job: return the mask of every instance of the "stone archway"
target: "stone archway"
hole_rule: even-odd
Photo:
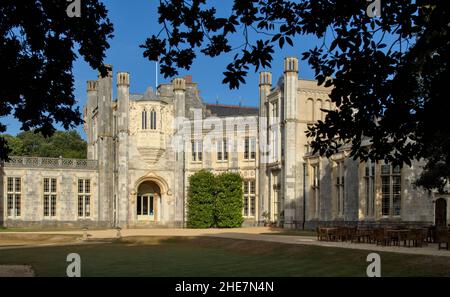
[[[136,198],[136,209],[135,209],[138,221],[143,221],[156,222],[160,220],[160,214],[159,216],[160,208],[161,190],[159,186],[153,181],[144,181],[138,186]]]
[[[435,201],[435,225],[438,227],[446,227],[447,225],[447,203],[446,199],[442,198],[440,198]]]
[[[134,185],[134,190],[131,194],[131,208],[133,220],[140,225],[150,223],[164,223],[167,219],[167,209],[166,209],[169,199],[172,194],[166,181],[161,177],[153,173],[146,174],[148,175],[143,176],[136,181]],[[153,206],[151,203],[153,197]],[[146,209],[143,208],[145,204]]]

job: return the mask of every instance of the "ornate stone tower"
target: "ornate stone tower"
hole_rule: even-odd
[[[87,159],[96,160],[98,156],[97,157],[97,152],[96,147],[97,139],[95,139],[95,132],[96,128],[94,117],[94,111],[98,105],[98,81],[92,80],[87,82],[87,94],[88,100],[86,105],[85,116],[85,131],[87,135]]]
[[[298,59],[293,57],[289,57],[285,59],[284,70],[284,119],[283,123],[284,125],[282,141],[284,142],[284,160],[283,179],[284,187],[283,191],[284,195],[284,226],[287,228],[293,228],[296,217],[296,210],[300,204],[300,186],[301,174],[299,161],[301,157],[298,141],[298,135],[303,132],[297,128],[299,123],[298,100]]]
[[[185,148],[175,148],[175,155],[174,178],[175,217],[175,224],[180,227],[184,226],[185,208],[185,178],[184,174],[185,168]],[[177,122],[180,123],[185,120],[186,112],[186,108],[185,104],[186,100],[186,83],[184,78],[178,78],[173,80],[174,104],[174,115]],[[181,130],[173,131],[176,133],[184,133],[184,129],[180,126],[176,128]]]
[[[117,132],[117,166],[116,164],[117,172],[117,186],[115,196],[115,225],[122,227],[128,224],[128,209],[129,205],[128,201],[129,197],[129,181],[128,162],[129,158],[128,154],[129,148],[129,113],[130,91],[130,80],[129,73],[125,72],[119,72],[117,75]]]
[[[113,188],[114,184],[113,173],[114,164],[113,143],[113,133],[112,129],[113,125],[112,100],[112,81],[113,77],[112,72],[112,66],[108,65],[108,73],[106,77],[101,77],[99,74],[98,89],[98,114],[97,118],[98,132],[98,153],[99,175],[99,183],[98,188],[99,192],[98,211],[99,224],[103,224],[109,226],[113,226],[113,197],[114,193]]]
[[[259,147],[260,151],[259,158],[259,187],[258,185],[259,193],[259,210],[260,218],[257,218],[258,221],[263,221],[261,214],[268,210],[269,204],[269,184],[267,168],[268,156],[269,150],[268,152],[269,137],[268,130],[269,124],[268,120],[269,106],[267,100],[267,96],[269,95],[272,85],[272,74],[269,72],[261,72],[259,82]]]

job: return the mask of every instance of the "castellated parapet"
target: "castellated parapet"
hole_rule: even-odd
[[[269,72],[261,72],[260,74],[259,85],[262,86],[267,85],[271,86],[272,84],[272,74]]]
[[[117,75],[117,86],[124,86],[129,87],[130,83],[130,77],[128,72],[118,72]]]
[[[173,80],[173,90],[176,91],[185,91],[186,89],[186,82],[184,78],[177,78]]]
[[[94,92],[98,90],[98,81],[92,80],[88,81],[87,82],[87,91],[90,92]]]
[[[295,72],[298,73],[298,59],[294,57],[287,57],[284,62],[284,67],[285,73],[291,72]]]

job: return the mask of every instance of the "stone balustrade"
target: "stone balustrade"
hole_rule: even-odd
[[[61,158],[32,157],[20,157],[14,156],[9,158],[11,159],[1,165],[7,168],[38,168],[73,169],[98,170],[98,161],[96,160],[71,159]]]

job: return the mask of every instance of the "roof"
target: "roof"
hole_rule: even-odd
[[[255,107],[235,106],[231,105],[211,104],[207,104],[205,108],[211,112],[213,116],[223,117],[234,116],[254,116],[259,114],[259,108]]]
[[[158,100],[156,95],[151,87],[148,87],[145,93],[143,94],[130,94],[130,100],[133,101],[153,101]]]

